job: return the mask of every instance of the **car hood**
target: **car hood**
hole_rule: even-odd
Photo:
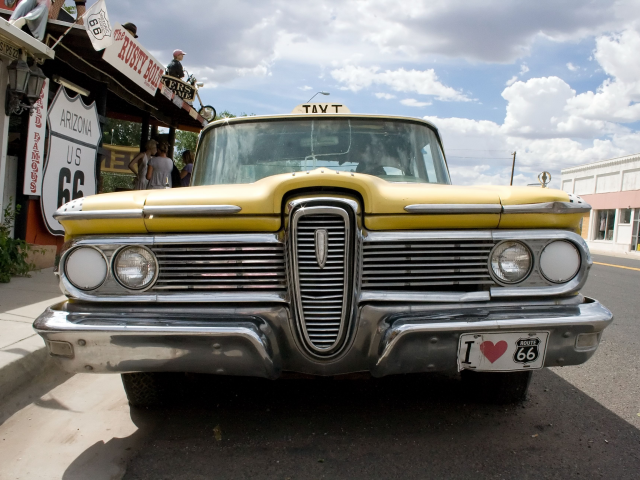
[[[508,212],[505,206],[548,204],[555,202],[572,202],[568,194],[559,190],[543,188],[496,186],[462,186],[390,182],[370,175],[324,169],[271,176],[250,184],[217,185],[170,189],[120,192],[91,196],[83,199],[81,212],[95,212],[95,215],[63,216],[59,219],[69,237],[86,234],[240,231],[277,231],[281,228],[285,200],[293,195],[315,193],[331,194],[340,193],[361,199],[365,227],[371,230],[414,229],[527,228],[563,228],[575,230],[584,213],[557,212],[552,209],[547,213],[539,209]],[[109,211],[112,215],[100,215]]]

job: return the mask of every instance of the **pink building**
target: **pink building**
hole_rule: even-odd
[[[579,195],[592,206],[593,210],[583,219],[582,234],[592,251],[613,252],[623,253],[632,251],[640,253],[639,240],[640,216],[640,153],[570,168],[562,170],[562,190]]]

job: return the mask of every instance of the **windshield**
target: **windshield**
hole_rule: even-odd
[[[251,183],[266,177],[278,174],[311,170],[322,167],[340,171],[370,174],[392,182],[404,182],[450,184],[447,168],[436,134],[427,125],[401,120],[357,118],[313,118],[306,119],[268,120],[227,124],[211,129],[204,134],[200,141],[192,185],[234,184]]]

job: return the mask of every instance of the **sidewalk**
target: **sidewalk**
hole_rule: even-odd
[[[49,268],[31,273],[31,278],[13,277],[9,284],[0,284],[0,398],[31,379],[41,371],[45,364],[47,356],[43,340],[32,330],[32,323],[47,307],[66,298],[62,296],[58,286],[57,278],[53,273],[53,269]]]

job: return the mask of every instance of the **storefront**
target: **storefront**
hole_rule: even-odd
[[[639,238],[640,218],[640,153],[562,170],[562,190],[579,195],[592,206],[593,210],[583,221],[582,234],[593,251],[614,252],[640,252]]]
[[[144,145],[149,138],[156,138],[159,127],[168,128],[168,141],[173,148],[176,129],[199,132],[207,122],[187,103],[162,84],[161,79],[164,68],[139,41],[111,18],[115,43],[102,51],[95,50],[83,25],[73,25],[68,21],[49,19],[43,43],[6,22],[12,11],[0,7],[0,99],[4,103],[8,75],[7,67],[23,49],[30,58],[45,62],[39,65],[47,79],[37,119],[27,111],[8,115],[0,114],[0,199],[4,208],[11,200],[21,206],[20,216],[16,219],[14,236],[34,245],[43,246],[48,250],[46,263],[51,263],[63,242],[63,237],[47,219],[62,201],[99,192],[100,171],[116,172],[125,170],[124,159],[136,154],[136,148],[118,149],[102,144],[103,126],[108,118],[133,122],[141,126],[140,145]],[[56,168],[54,162],[62,163],[66,150],[77,153],[82,149],[83,158],[60,168],[60,193],[47,193],[47,183],[42,184],[42,174]],[[72,123],[57,121],[52,130],[46,120],[53,107],[69,115]],[[42,134],[33,134],[33,123],[37,120],[42,126]],[[84,171],[73,171],[75,162],[83,165]],[[68,134],[61,130],[60,123],[69,130]],[[68,31],[61,42],[51,48]],[[31,162],[32,158],[39,158],[38,163]],[[62,102],[67,106],[60,110]]]

